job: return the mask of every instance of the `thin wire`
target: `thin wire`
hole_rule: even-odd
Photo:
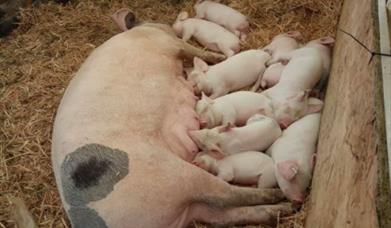
[[[350,33],[340,28],[337,28],[341,31],[352,38],[353,39],[363,47],[371,54],[371,58],[370,58],[369,62],[371,62],[374,56],[377,55],[391,57],[391,54],[376,52],[371,50],[364,44]]]

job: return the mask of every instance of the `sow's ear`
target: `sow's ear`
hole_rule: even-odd
[[[297,161],[293,160],[289,160],[287,161],[281,162],[277,164],[277,172],[279,172],[285,180],[290,181],[296,176],[299,170],[299,167]]]
[[[193,63],[194,65],[194,69],[198,70],[199,71],[204,72],[204,73],[208,71],[209,67],[208,64],[201,59],[197,57],[194,57]]]
[[[323,107],[323,101],[320,100],[316,98],[309,98],[308,100],[307,109],[306,113],[309,114],[313,113],[317,113],[321,111]]]
[[[130,10],[126,8],[122,8],[115,12],[111,17],[112,19],[122,31],[125,31],[130,29],[134,27],[137,23],[135,15]]]

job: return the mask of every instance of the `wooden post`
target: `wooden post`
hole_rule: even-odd
[[[354,228],[391,227],[390,192],[386,144],[381,70],[381,66],[378,55],[371,60],[371,54],[350,37],[342,32],[338,32],[334,49],[332,69],[327,92],[325,105],[322,116],[317,160],[309,203],[309,210],[305,225],[309,228],[329,228],[333,227]],[[372,50],[378,49],[377,14],[377,0],[345,0],[339,23],[339,27],[350,33]]]

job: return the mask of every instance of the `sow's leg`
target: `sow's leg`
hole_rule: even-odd
[[[291,203],[285,203],[275,204],[284,199],[283,193],[278,189],[262,189],[233,186],[223,181],[204,171],[200,171],[193,181],[199,187],[198,192],[194,192],[194,198],[190,206],[190,211],[188,217],[189,221],[193,220],[220,226],[226,226],[250,224],[275,224],[278,215],[283,215],[292,213],[295,209]],[[198,167],[194,167],[194,172],[198,171]]]

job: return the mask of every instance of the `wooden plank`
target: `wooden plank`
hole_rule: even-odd
[[[391,184],[390,180],[391,156],[391,93],[391,58],[386,56],[379,56],[380,63],[377,70],[375,85],[375,102],[377,114],[377,121],[376,121],[378,145],[377,149],[378,159],[378,185],[376,203],[378,222],[380,228],[391,228]],[[387,13],[386,0],[377,0],[377,11],[378,17],[374,19],[375,37],[379,37],[378,42],[375,42],[375,47],[376,51],[386,54],[391,54],[390,43],[389,23],[387,19]]]
[[[338,32],[334,49],[332,69],[321,124],[317,162],[315,169],[309,205],[309,210],[305,225],[309,228],[320,227],[340,227],[365,228],[378,227],[379,223],[377,216],[378,179],[384,177],[378,174],[378,170],[384,171],[383,163],[377,161],[386,153],[384,131],[384,116],[381,97],[382,86],[378,83],[380,63],[379,58],[375,57],[370,63],[371,54],[346,34]],[[358,4],[357,0],[345,0],[340,19],[339,27],[351,33],[372,50],[376,47],[377,40],[373,26],[377,19],[372,17],[378,15],[371,10],[377,10],[374,0],[362,0]],[[380,151],[382,156],[377,156]]]
[[[387,141],[388,159],[388,167],[391,168],[391,155],[390,157],[391,149],[391,89],[391,58],[388,56],[380,56],[381,66],[381,71],[383,86],[384,102],[384,106],[385,116]],[[379,20],[378,23],[380,43],[380,52],[386,54],[391,54],[389,26],[391,25],[388,21],[387,14],[386,0],[378,0],[378,16]],[[388,6],[391,11],[391,2],[389,2]]]

